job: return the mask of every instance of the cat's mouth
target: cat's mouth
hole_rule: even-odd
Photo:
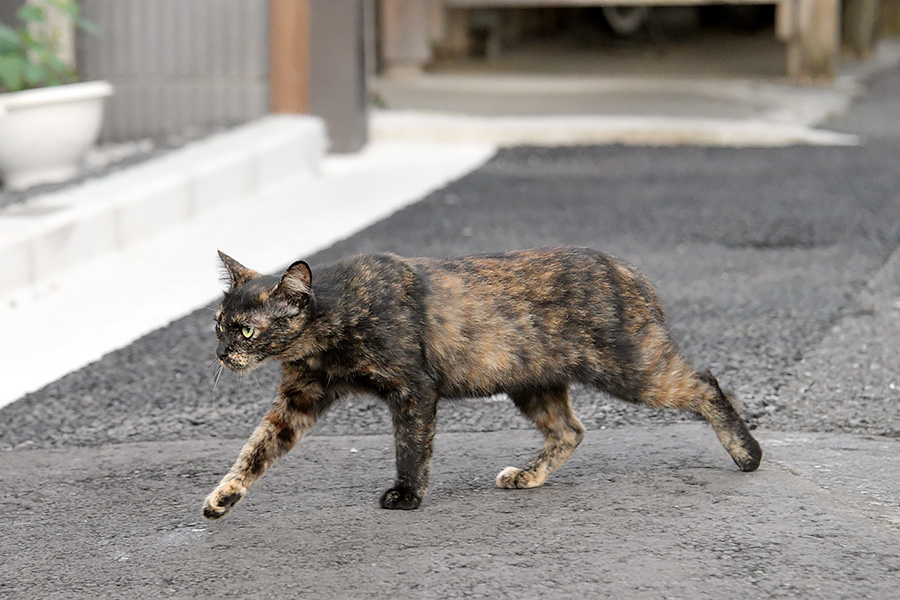
[[[220,357],[219,360],[222,365],[232,371],[240,374],[249,372],[255,369],[260,363],[260,362],[245,356],[239,356],[237,357],[228,355],[230,356]]]

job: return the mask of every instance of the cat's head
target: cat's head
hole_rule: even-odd
[[[293,263],[281,277],[266,276],[247,268],[220,251],[219,255],[223,265],[224,277],[229,289],[225,292],[220,308],[216,313],[217,357],[223,365],[237,372],[249,372],[268,358],[288,359],[309,318],[314,303],[311,282],[311,271],[307,263],[300,261]]]

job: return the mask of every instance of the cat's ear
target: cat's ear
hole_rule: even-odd
[[[305,303],[311,294],[311,280],[312,278],[310,266],[304,261],[300,260],[295,262],[288,267],[281,279],[273,291],[273,295],[280,296],[294,303],[303,302]]]
[[[253,270],[245,267],[235,260],[221,251],[217,251],[224,267],[223,278],[224,282],[229,285],[232,290],[241,285],[260,275]]]

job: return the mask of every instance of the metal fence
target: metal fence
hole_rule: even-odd
[[[98,25],[101,34],[97,38],[83,34],[78,35],[78,65],[83,79],[105,79],[115,86],[115,95],[110,99],[102,137],[110,142],[202,130],[244,122],[265,115],[268,111],[268,0],[82,0],[86,17]]]

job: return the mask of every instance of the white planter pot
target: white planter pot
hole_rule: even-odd
[[[0,168],[5,188],[19,190],[39,184],[64,181],[76,175],[85,153],[96,142],[102,123],[104,99],[112,94],[113,86],[103,81],[79,83],[0,94]]]

